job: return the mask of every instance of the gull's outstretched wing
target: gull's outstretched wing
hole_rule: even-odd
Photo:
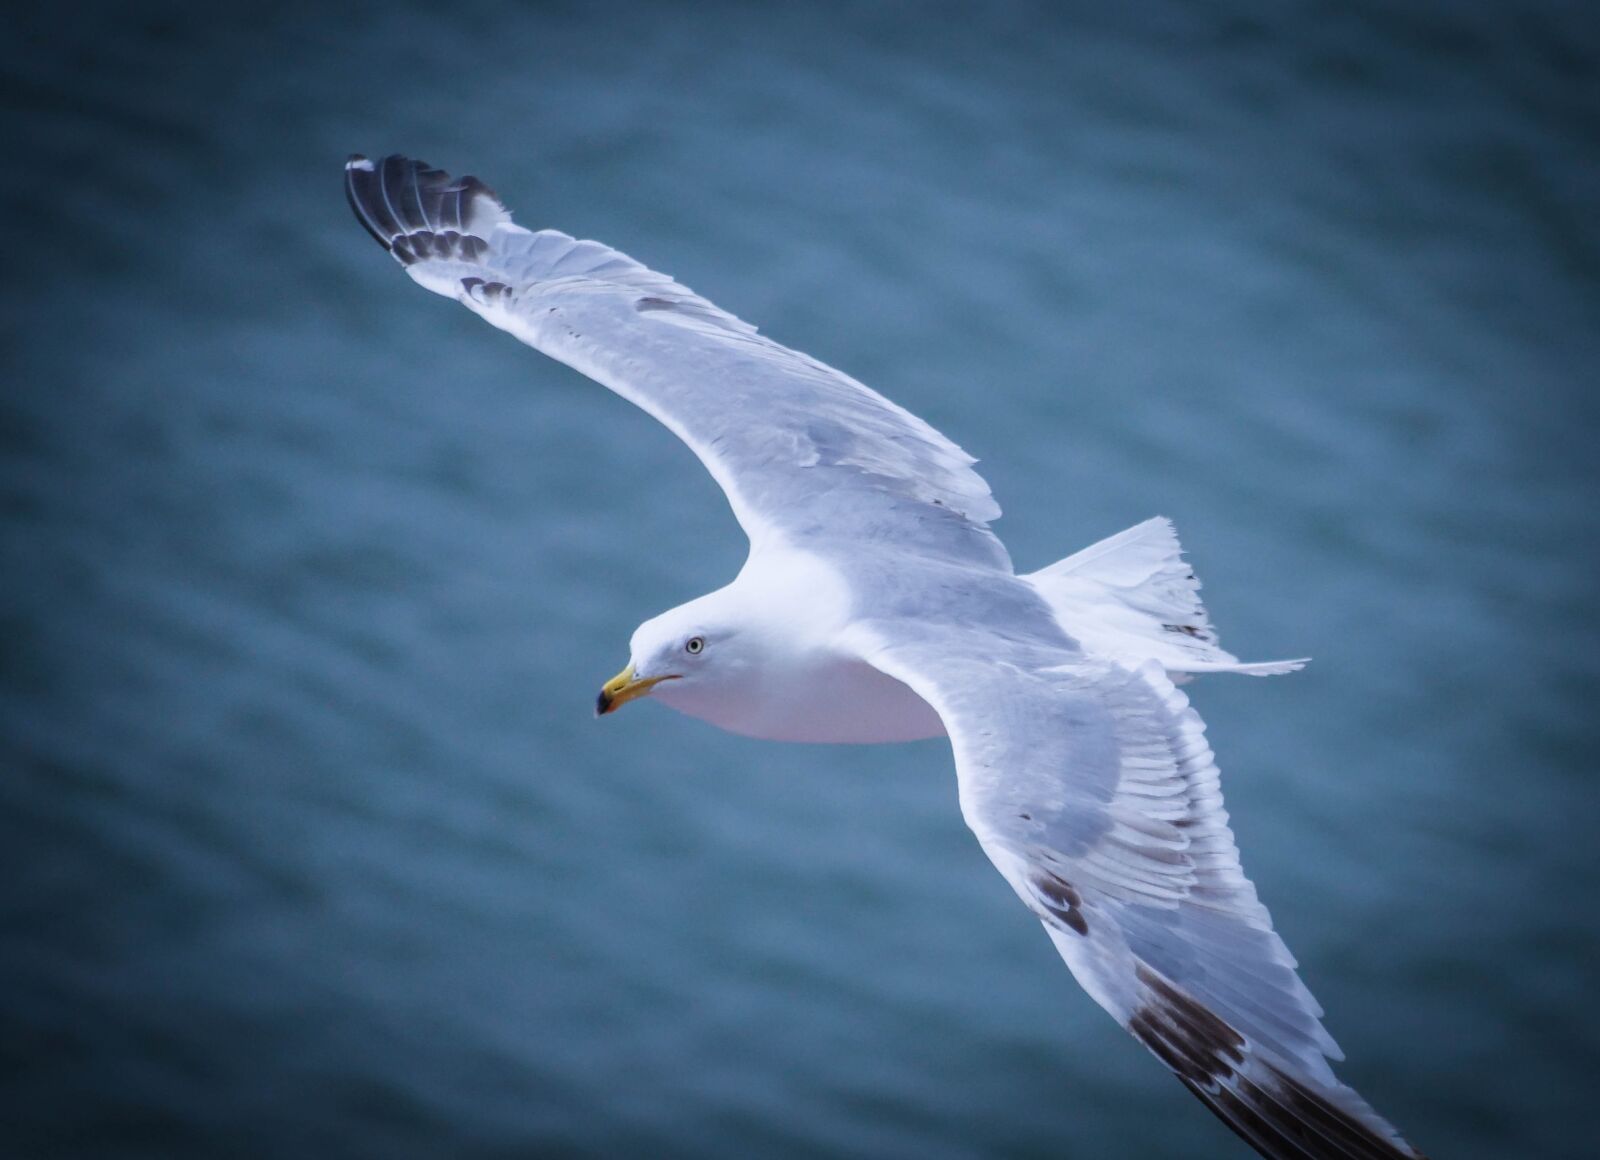
[[[1321,1013],[1241,866],[1220,793],[1219,776],[1198,715],[1154,661],[1135,671],[1089,656],[999,635],[991,629],[894,619],[860,623],[853,643],[864,658],[912,688],[940,712],[954,747],[963,815],[994,863],[1038,918],[1083,987],[1241,1137],[1272,1160],[1395,1160],[1419,1155],[1351,1089],[1336,1080],[1327,1060],[1343,1058],[1320,1022]]]
[[[495,195],[476,178],[455,179],[418,161],[391,155],[375,162],[356,156],[345,167],[348,198],[360,221],[421,286],[458,300],[499,328],[596,380],[649,412],[690,446],[725,492],[737,518],[755,545],[772,531],[800,543],[826,528],[830,538],[890,543],[915,553],[1012,570],[1004,549],[985,525],[1000,513],[971,457],[924,422],[846,375],[759,335],[755,329],[666,277],[603,245],[550,230],[532,232],[515,224]]]

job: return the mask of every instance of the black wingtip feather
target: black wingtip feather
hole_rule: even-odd
[[[497,207],[499,203],[491,188],[471,175],[457,179],[421,161],[391,153],[375,162],[359,154],[351,154],[345,166],[345,190],[351,208],[365,229],[387,250],[399,254],[395,240],[410,234],[453,232],[466,236],[474,224],[481,196]]]
[[[393,232],[375,216],[375,209],[381,202],[375,197],[377,177],[371,162],[359,154],[352,154],[345,166],[345,189],[347,200],[360,223],[375,240],[387,250],[392,250]]]
[[[1420,1151],[1384,1138],[1337,1107],[1268,1065],[1270,1079],[1258,1084],[1241,1075],[1223,1083],[1201,1084],[1181,1074],[1177,1076],[1212,1112],[1268,1160],[1427,1160]]]
[[[1148,1001],[1129,1020],[1127,1029],[1161,1060],[1217,1116],[1267,1160],[1424,1160],[1420,1153],[1383,1133],[1267,1060],[1250,1053],[1246,1038],[1220,1017],[1157,973],[1140,965],[1137,976],[1147,989]]]

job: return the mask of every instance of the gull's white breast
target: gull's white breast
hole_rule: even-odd
[[[710,722],[730,731],[767,740],[857,744],[910,741],[946,735],[944,724],[933,708],[906,685],[858,659],[841,654],[812,653],[805,664],[764,673],[759,701],[722,721],[707,715]]]

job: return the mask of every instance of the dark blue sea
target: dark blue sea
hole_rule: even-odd
[[[1226,645],[1249,659],[1312,655],[1305,673],[1271,680],[1213,677],[1195,685],[1248,869],[1349,1056],[1341,1074],[1441,1160],[1592,1157],[1600,1063],[1597,535],[1600,531],[1600,22],[1584,3],[681,4],[459,3],[33,5],[9,15],[0,53],[0,270],[0,1155],[8,1159],[588,1157],[1244,1158],[1246,1150],[1083,994],[961,822],[948,746],[788,747],[737,739],[648,703],[596,722],[591,707],[640,620],[731,579],[745,544],[716,488],[685,447],[631,406],[410,283],[353,221],[340,189],[346,154],[403,151],[492,183],[524,222],[606,240],[924,416],[977,456],[1006,514],[996,529],[1030,570],[1156,513],[1175,519]]]

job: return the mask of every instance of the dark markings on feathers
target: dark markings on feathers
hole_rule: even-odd
[[[1082,910],[1082,899],[1077,890],[1066,880],[1049,871],[1038,871],[1032,879],[1032,883],[1045,909],[1079,935],[1088,935],[1088,926]]]
[[[382,245],[407,265],[427,257],[459,258],[475,262],[487,248],[486,241],[469,233],[478,214],[479,197],[498,203],[490,187],[471,175],[456,179],[419,161],[390,155],[374,163],[354,154],[346,165],[346,195],[360,223]]]
[[[477,262],[487,248],[487,243],[474,235],[464,234],[449,230],[437,233],[424,230],[393,238],[391,248],[396,257],[407,265],[429,258]]]
[[[646,296],[638,299],[635,303],[635,310],[641,313],[657,310],[672,310],[676,304],[670,300],[653,296]]]
[[[490,303],[512,295],[511,288],[506,284],[495,281],[487,281],[475,275],[461,279],[461,285],[468,295],[481,302]]]
[[[1168,631],[1179,633],[1198,638],[1202,635],[1201,630],[1195,626],[1189,625],[1163,624],[1163,628]]]
[[[1246,1040],[1235,1028],[1152,970],[1140,964],[1135,975],[1149,991],[1149,1000],[1129,1020],[1127,1029],[1153,1053],[1218,1117],[1268,1160],[1422,1160],[1421,1155],[1396,1144],[1261,1056],[1247,1057]]]
[[[1394,1145],[1339,1109],[1324,1097],[1293,1078],[1274,1068],[1273,1072],[1282,1087],[1277,1099],[1302,1120],[1312,1125],[1325,1137],[1339,1144],[1352,1153],[1387,1158],[1397,1154]]]
[[[1207,1084],[1234,1076],[1236,1065],[1243,1061],[1244,1038],[1224,1021],[1177,989],[1160,976],[1140,965],[1136,975],[1152,993],[1153,1002],[1137,1011],[1129,1023],[1129,1030],[1181,1077],[1196,1083]]]
[[[1273,1160],[1427,1160],[1423,1154],[1386,1138],[1273,1066],[1261,1064],[1266,1079],[1261,1083],[1241,1075],[1223,1086],[1198,1084],[1179,1074],[1180,1080],[1215,1114],[1263,1156]]]

